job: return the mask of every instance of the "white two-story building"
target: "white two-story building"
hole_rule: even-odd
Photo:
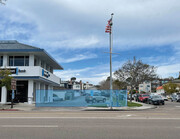
[[[24,44],[20,43],[16,41],[0,41],[0,70],[2,70],[9,69],[11,72],[11,76],[17,80],[17,82],[15,94],[15,100],[19,102],[27,102],[30,104],[34,102],[35,102],[36,96],[36,90],[49,90],[53,90],[53,86],[59,86],[60,84],[60,78],[54,75],[53,72],[54,69],[58,70],[62,70],[63,69],[61,65],[43,49],[42,49]],[[11,90],[7,90],[6,87],[2,87],[1,89],[0,87],[0,103],[4,103],[12,101],[11,100]]]
[[[142,92],[151,93],[151,82],[146,81],[141,84],[139,84],[139,92]]]

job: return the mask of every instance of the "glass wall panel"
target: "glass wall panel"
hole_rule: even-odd
[[[13,56],[9,56],[9,66],[13,66],[14,64],[13,60]]]
[[[3,66],[3,56],[0,56],[0,66]]]
[[[29,56],[26,56],[25,59],[25,66],[29,66]]]
[[[29,56],[9,56],[9,66],[29,66]]]
[[[14,59],[14,66],[24,66],[24,56],[15,56]]]

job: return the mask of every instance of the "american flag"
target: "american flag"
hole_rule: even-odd
[[[106,26],[105,32],[107,33],[111,33],[112,20],[112,17],[109,21],[108,19],[108,24]]]

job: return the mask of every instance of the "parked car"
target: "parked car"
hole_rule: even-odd
[[[60,98],[55,94],[53,94],[53,101],[62,101],[63,99],[64,98]]]
[[[140,94],[139,97],[139,101],[142,102],[147,102],[147,100],[149,97],[149,95],[147,94]]]
[[[110,92],[104,91],[102,91],[101,94],[101,96],[108,97],[110,97]]]
[[[160,95],[162,98],[163,99],[165,100],[163,101],[168,101],[168,98],[166,96]]]
[[[94,92],[93,95],[89,94],[86,95],[85,100],[87,103],[92,102],[93,103],[100,102],[100,101],[104,103],[105,101],[106,103],[106,97],[102,96],[98,93]]]
[[[165,103],[163,98],[159,95],[153,95],[149,96],[148,100],[147,100],[149,104],[154,104],[152,105],[156,104],[160,105],[160,104],[164,105]]]
[[[177,95],[171,95],[171,101],[174,102],[172,101],[179,102],[180,102],[180,95],[179,94]]]

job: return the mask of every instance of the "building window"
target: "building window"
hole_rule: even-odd
[[[15,56],[14,59],[14,66],[24,66],[24,56]]]
[[[29,56],[9,56],[9,66],[29,66]]]
[[[50,65],[50,72],[53,73],[53,69]]]
[[[37,66],[37,59],[35,57],[34,62],[34,66]]]
[[[0,66],[3,66],[3,56],[0,56]]]
[[[44,68],[44,63],[45,62],[41,61],[41,67]]]
[[[29,66],[29,56],[25,56],[25,66]]]
[[[9,56],[9,66],[14,66],[14,63],[13,56]]]

